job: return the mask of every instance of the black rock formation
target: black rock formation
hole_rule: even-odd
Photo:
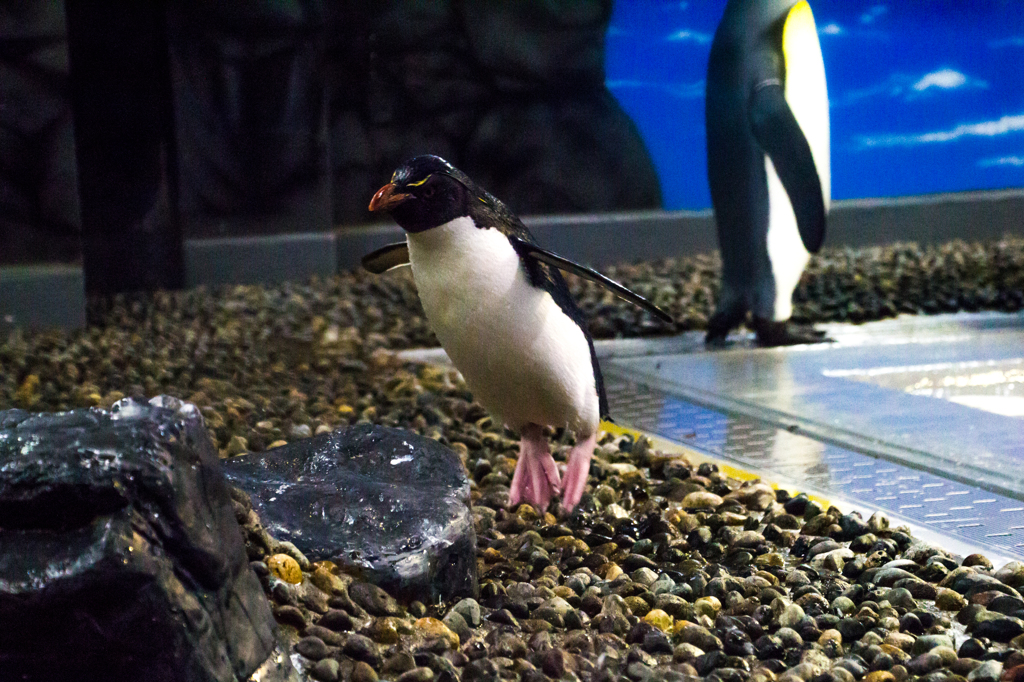
[[[61,413],[0,412],[0,624],[0,678],[14,680],[232,681],[247,678],[274,652],[277,642],[269,605],[247,561],[242,538],[217,456],[195,407],[163,396],[145,404],[125,398],[110,410],[84,409]],[[274,666],[276,678],[283,680],[291,666]]]
[[[260,453],[236,457],[224,462],[228,479],[251,495],[253,506],[272,537],[293,542],[311,561],[327,559],[363,573],[363,577],[397,595],[426,602],[476,594],[477,588],[474,529],[469,503],[469,482],[458,455],[435,441],[407,431],[365,424],[341,429]]]
[[[604,85],[605,38],[613,0],[571,0],[545,3],[493,0],[417,2],[413,0],[384,2],[362,0],[338,5],[328,13],[328,61],[331,71],[328,89],[335,222],[367,220],[366,199],[408,157],[427,152],[444,156],[521,215],[657,208],[662,204],[655,167],[636,127]]]
[[[81,257],[80,220],[70,89],[66,26],[63,2],[25,3],[4,3],[0,10],[0,112],[0,245],[0,264],[48,261],[73,262]]]

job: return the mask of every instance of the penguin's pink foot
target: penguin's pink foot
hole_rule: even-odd
[[[595,433],[578,443],[571,449],[568,461],[562,481],[563,504],[570,512],[579,503],[586,486],[589,473],[591,458],[597,442],[597,434]]]
[[[533,505],[543,512],[547,507],[550,501],[561,490],[557,467],[550,453],[548,443],[541,426],[534,424],[529,424],[521,430],[521,441],[520,454],[511,484],[509,501],[511,508],[524,501]]]

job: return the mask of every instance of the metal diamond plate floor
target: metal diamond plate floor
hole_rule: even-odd
[[[872,509],[877,508],[982,549],[1024,559],[1024,503],[1016,499],[795,433],[764,421],[696,405],[647,386],[613,375],[607,381],[609,401],[617,422],[651,433],[758,472],[767,478],[850,500]]]
[[[774,479],[884,511],[972,547],[1007,557],[1024,558],[1024,420],[1014,415],[1013,399],[1022,395],[1020,368],[1024,360],[1024,315],[984,316],[958,315],[855,327],[835,326],[828,329],[836,344],[783,349],[756,349],[744,341],[727,350],[706,351],[691,338],[632,345],[627,353],[610,347],[599,349],[612,413],[619,423],[658,435]],[[1009,402],[1010,408],[980,409],[954,399],[966,392],[970,400]]]

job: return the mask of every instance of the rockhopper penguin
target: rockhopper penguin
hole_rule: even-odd
[[[368,208],[372,211],[387,211],[406,232],[407,241],[391,245],[366,256],[362,264],[374,273],[409,263],[426,316],[440,342],[479,402],[521,437],[520,455],[511,485],[510,505],[526,501],[544,510],[559,491],[565,508],[573,509],[584,492],[599,425],[608,410],[601,373],[583,313],[572,298],[560,268],[598,282],[671,324],[671,318],[641,297],[600,274],[539,248],[527,228],[505,205],[444,160],[435,156],[419,156],[404,163],[374,196]],[[575,433],[576,445],[571,449],[564,475],[560,477],[543,430],[545,426],[564,427]]]
[[[792,294],[811,255],[822,246],[830,196],[829,115],[824,66],[813,16],[806,0],[729,0],[712,43],[706,81],[706,119],[708,174],[723,266],[722,284],[716,311],[709,323],[707,341],[720,341],[751,312],[759,343],[773,345],[820,341],[823,335],[811,330],[801,331],[787,324],[792,312]]]

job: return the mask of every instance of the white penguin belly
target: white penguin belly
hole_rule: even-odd
[[[825,71],[815,23],[808,3],[802,0],[791,8],[784,26],[783,39],[783,53],[786,71],[785,98],[809,145],[822,189],[826,214],[830,204],[830,142],[829,109]],[[769,223],[767,243],[775,287],[774,321],[786,321],[792,316],[792,294],[810,257],[800,236],[792,204],[770,160],[765,157],[769,204]]]
[[[784,26],[783,41],[783,53],[786,71],[785,98],[810,147],[822,189],[826,212],[830,204],[830,121],[826,74],[815,22],[810,7],[806,0],[802,0],[791,9]]]
[[[408,235],[411,266],[423,307],[436,336],[480,403],[515,430],[529,423],[567,427],[577,433],[590,434],[597,428],[600,416],[589,345],[582,329],[563,313],[549,293],[529,284],[518,256],[505,236],[496,229],[479,229],[467,216],[429,230]]]
[[[778,322],[788,320],[792,314],[792,295],[809,260],[810,256],[800,236],[796,218],[790,199],[770,159],[766,155],[765,162],[768,192],[769,216],[767,238],[767,247],[775,288],[774,310],[773,319]]]

